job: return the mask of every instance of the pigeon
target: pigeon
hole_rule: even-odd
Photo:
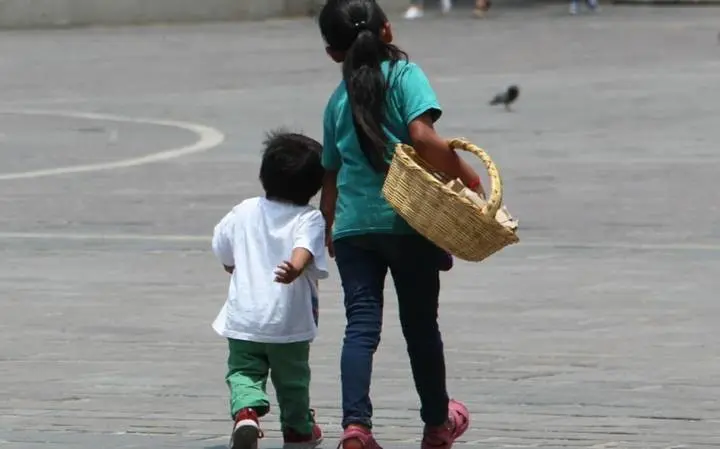
[[[510,111],[510,105],[518,98],[519,94],[519,88],[515,85],[511,85],[503,92],[498,94],[491,100],[490,105],[493,106],[503,104],[506,110]]]

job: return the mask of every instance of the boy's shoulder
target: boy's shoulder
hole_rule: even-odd
[[[296,215],[298,221],[303,221],[301,222],[310,221],[317,221],[322,220],[324,223],[324,218],[322,214],[319,209],[311,205],[306,205],[308,206],[298,207]]]
[[[246,199],[232,207],[231,209],[220,222],[219,225],[229,226],[230,225],[235,226],[243,222],[248,215],[251,215],[253,210],[257,209],[259,202],[259,197],[255,197]]]
[[[236,213],[240,212],[257,207],[262,197],[253,197],[244,200],[234,206],[232,209],[233,212]]]
[[[279,216],[284,221],[306,222],[308,221],[324,223],[324,218],[320,210],[316,207],[310,204],[303,206],[294,205],[272,201],[265,201],[264,205],[262,208],[262,213],[269,213],[274,216]],[[233,209],[233,213],[237,215],[241,215],[256,211],[261,207],[264,197],[254,197],[245,200],[238,204]]]

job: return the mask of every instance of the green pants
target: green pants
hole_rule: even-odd
[[[280,344],[269,344],[229,339],[228,371],[226,381],[230,391],[230,408],[232,418],[243,408],[253,408],[261,417],[268,412],[270,404],[266,389],[268,376],[270,377],[276,392],[280,410],[280,420],[283,431],[288,428],[302,434],[311,434],[313,425],[313,419],[310,409],[309,387],[311,374],[309,364],[309,342],[303,342]]]

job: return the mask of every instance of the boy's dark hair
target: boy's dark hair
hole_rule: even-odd
[[[394,45],[386,43],[381,39],[381,31],[388,21],[387,17],[375,0],[328,0],[319,15],[319,25],[323,38],[330,49],[345,54],[343,65],[343,78],[345,82],[357,136],[362,150],[374,170],[378,172],[386,172],[388,165],[386,159],[388,138],[383,129],[385,118],[385,106],[388,84],[380,66],[383,61],[390,61],[391,73],[397,60],[407,60],[407,54]]]
[[[259,177],[268,199],[272,199],[290,202],[297,205],[307,205],[312,198],[321,189],[324,172],[321,161],[322,145],[317,141],[302,134],[292,133],[282,130],[268,132],[264,145],[264,150]]]

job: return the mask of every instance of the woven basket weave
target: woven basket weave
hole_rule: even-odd
[[[487,204],[481,207],[450,189],[445,185],[452,181],[450,177],[433,169],[427,162],[420,158],[412,147],[402,144],[398,144],[383,187],[384,196],[398,214],[406,220],[415,230],[446,251],[463,260],[477,262],[485,259],[508,245],[519,242],[515,232],[499,223],[495,217],[502,204],[502,183],[497,167],[485,151],[469,142],[461,139],[453,139],[447,142],[451,147],[471,152],[482,160],[488,172],[491,182],[491,193]]]

